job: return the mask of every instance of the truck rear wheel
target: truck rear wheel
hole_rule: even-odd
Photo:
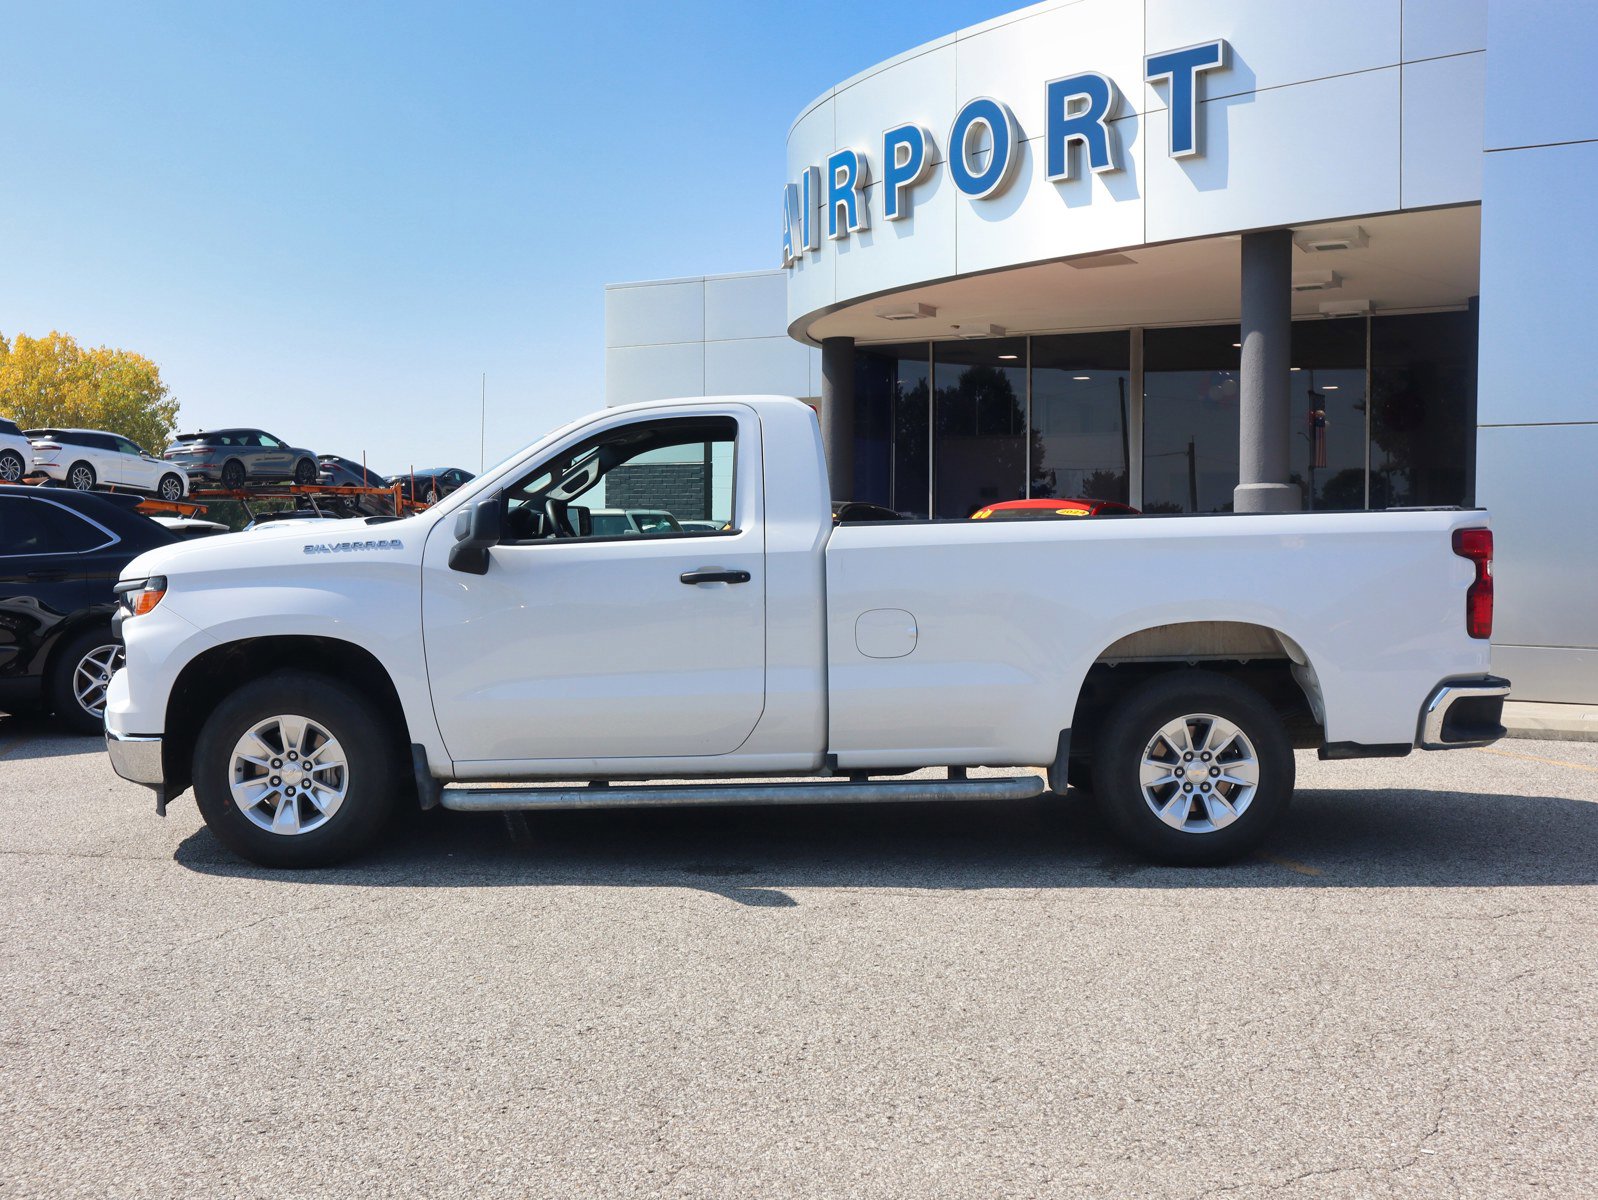
[[[219,704],[202,728],[195,749],[193,775],[197,804],[208,827],[229,850],[251,862],[270,867],[300,868],[333,865],[368,849],[386,828],[398,801],[393,741],[375,707],[360,694],[327,677],[307,672],[284,670],[246,684]]]
[[[1294,758],[1282,721],[1270,705],[1253,690],[1217,673],[1193,670],[1159,676],[1128,694],[1115,706],[1100,734],[1095,757],[1095,793],[1108,821],[1123,838],[1154,860],[1171,865],[1213,865],[1231,861],[1255,849],[1288,808],[1294,785]]]

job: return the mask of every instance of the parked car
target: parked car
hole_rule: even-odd
[[[647,535],[682,532],[683,528],[672,514],[663,510],[631,509],[596,509],[591,511],[592,536],[605,537],[636,535]]]
[[[341,456],[325,454],[318,456],[318,484],[329,487],[351,487],[386,488],[391,486],[387,477],[364,467],[361,463]],[[374,494],[362,496],[346,496],[342,498],[351,508],[364,515],[392,515],[395,507],[391,494]]]
[[[885,521],[896,521],[904,519],[897,511],[871,502],[851,501],[833,501],[832,506],[832,516],[833,524]]]
[[[401,520],[288,529],[154,551],[128,565],[121,585],[144,611],[122,621],[128,664],[112,678],[105,725],[116,772],[155,790],[158,810],[191,785],[206,825],[235,854],[273,867],[331,864],[376,843],[402,796],[460,811],[716,804],[1025,799],[1064,790],[1078,761],[1111,828],[1157,862],[1216,863],[1251,853],[1285,813],[1295,788],[1295,746],[1338,760],[1485,745],[1499,738],[1507,681],[1490,675],[1492,536],[1482,510],[1454,508],[997,524],[912,521],[832,526],[818,420],[798,399],[724,397],[613,408],[563,428],[430,509]],[[581,539],[583,497],[603,495],[630,463],[714,442],[703,461],[730,464],[726,531],[710,535]],[[1010,774],[968,778],[971,766],[1006,768]],[[900,778],[920,768],[948,769],[944,777]]]
[[[33,452],[31,443],[14,421],[0,417],[0,483],[18,483],[24,476],[31,473]]]
[[[25,433],[31,444],[33,472],[82,492],[106,486],[136,489],[174,502],[189,493],[189,475],[182,465],[157,459],[124,436],[106,431],[83,429],[47,428],[30,430]]]
[[[432,504],[476,477],[460,468],[430,468],[391,476],[386,482],[400,485],[403,497],[414,502]]]
[[[105,693],[111,674],[120,666],[122,653],[111,627],[116,604],[114,587],[127,563],[147,550],[173,544],[177,536],[112,496],[59,489],[0,488],[0,706],[44,704],[75,729],[90,733],[102,730]]]
[[[1065,498],[1034,498],[1000,502],[985,506],[972,514],[971,520],[1020,520],[1091,516],[1140,516],[1140,510],[1119,502],[1095,499]]]
[[[275,527],[294,524],[307,524],[350,519],[351,513],[319,509],[296,509],[271,512],[256,513],[242,531],[247,532],[268,526]]]
[[[182,539],[192,539],[231,533],[230,527],[224,523],[192,517],[174,517],[154,515],[150,518]]]
[[[390,485],[387,477],[366,467],[362,463],[338,455],[324,454],[318,456],[318,482],[326,486],[355,487],[384,487]]]
[[[183,465],[193,478],[214,482],[229,490],[238,490],[253,481],[291,481],[303,485],[315,484],[318,474],[317,456],[313,451],[292,446],[260,429],[231,428],[178,435],[165,453],[166,461]]]

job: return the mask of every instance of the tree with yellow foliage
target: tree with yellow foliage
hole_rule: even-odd
[[[160,377],[159,367],[147,357],[128,351],[103,347],[83,349],[73,337],[53,331],[43,339],[20,334],[9,340],[0,333],[0,414],[13,419],[21,428],[72,427],[95,429],[121,434],[157,456],[161,453],[176,425],[179,406]]]

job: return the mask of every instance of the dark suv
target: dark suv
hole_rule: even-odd
[[[0,707],[42,702],[73,728],[89,733],[101,731],[108,681],[121,662],[122,651],[110,628],[117,601],[113,589],[127,563],[142,552],[177,541],[176,535],[113,496],[60,489],[0,488]]]
[[[260,429],[234,428],[177,435],[163,457],[186,468],[191,478],[213,481],[230,490],[240,489],[249,481],[292,481],[306,486],[317,483],[318,467],[316,454],[308,449],[293,447]]]

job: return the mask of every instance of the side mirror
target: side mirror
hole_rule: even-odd
[[[448,564],[451,569],[481,575],[487,572],[489,564],[489,550],[501,541],[503,522],[503,509],[500,497],[496,495],[479,500],[463,511],[457,518],[455,528],[456,541],[449,551]]]

